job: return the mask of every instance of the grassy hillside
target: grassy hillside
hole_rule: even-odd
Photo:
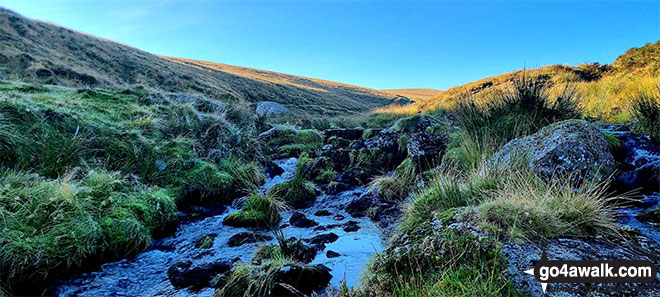
[[[0,8],[0,79],[71,86],[117,86],[138,84],[164,91],[204,95],[208,98],[227,102],[243,100],[248,102],[271,101],[279,102],[298,112],[331,115],[363,112],[392,103],[398,96],[376,90],[333,82],[223,64],[158,56],[124,45],[47,23],[27,19],[13,12]]]
[[[483,79],[460,86],[441,91],[427,100],[420,101],[413,105],[403,106],[396,106],[378,109],[373,113],[379,117],[395,117],[395,115],[408,115],[419,111],[428,112],[440,109],[454,109],[459,102],[473,101],[480,102],[511,87],[513,80],[524,75],[533,80],[540,81],[548,87],[550,93],[556,95],[562,92],[566,87],[574,89],[581,105],[587,115],[614,122],[623,122],[630,119],[630,98],[644,92],[654,91],[660,80],[660,41],[637,48],[632,48],[618,58],[611,65],[585,64],[577,66],[558,65],[546,66],[536,69],[522,70]]]
[[[407,89],[387,89],[382,91],[396,95],[407,97],[416,101],[424,101],[433,97],[443,91],[440,90],[427,88],[409,88]]]

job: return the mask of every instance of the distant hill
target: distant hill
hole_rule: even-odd
[[[382,91],[395,95],[403,96],[417,101],[424,101],[443,91],[440,90],[427,88],[409,88],[407,89],[386,89]]]
[[[660,41],[637,48],[632,48],[617,58],[611,65],[601,65],[597,63],[587,63],[577,66],[559,65],[545,66],[540,68],[523,70],[486,78],[442,91],[425,100],[417,102],[414,106],[408,106],[403,109],[399,108],[383,108],[380,112],[391,112],[419,110],[426,111],[440,107],[451,108],[461,101],[478,99],[487,97],[491,92],[498,92],[509,86],[512,80],[524,76],[542,81],[547,84],[552,92],[558,92],[567,87],[574,88],[582,100],[582,104],[588,114],[615,121],[624,119],[630,96],[644,90],[654,90],[660,83]]]
[[[407,102],[406,98],[382,91],[334,82],[223,64],[186,59],[157,56],[125,45],[47,23],[25,18],[11,11],[0,8],[0,79],[56,84],[68,86],[108,86],[132,84],[141,84],[168,92],[197,94],[223,101],[243,100],[248,102],[271,101],[282,103],[293,110],[307,114],[323,114],[330,115],[359,113],[394,103]]]

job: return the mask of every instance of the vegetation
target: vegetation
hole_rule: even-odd
[[[660,142],[660,84],[655,92],[649,91],[644,91],[637,94],[637,95],[630,99],[632,103],[632,114],[635,121],[634,126],[635,133],[636,132],[648,135],[657,142]]]
[[[271,195],[266,196],[258,194],[251,194],[246,200],[241,211],[235,212],[230,214],[223,219],[223,224],[232,226],[241,227],[257,226],[266,227],[273,227],[281,220],[280,211],[286,208],[285,204],[276,197]]]
[[[397,167],[393,176],[386,176],[376,177],[372,183],[370,184],[371,190],[377,190],[380,195],[389,200],[402,200],[404,199],[417,188],[417,184],[416,179],[418,172],[417,166],[412,162],[410,158],[407,158]]]
[[[313,184],[298,177],[291,180],[275,185],[268,191],[267,196],[280,200],[295,208],[301,208],[315,200],[316,196],[316,191]]]
[[[276,136],[269,140],[264,147],[265,151],[277,158],[290,157],[298,157],[303,153],[310,152],[319,148],[320,148],[323,142],[323,138],[318,131],[310,129],[306,130],[298,130],[291,127],[283,127],[277,130]]]
[[[10,284],[23,281],[40,280],[66,270],[77,269],[102,259],[119,259],[143,250],[150,243],[152,234],[161,230],[174,221],[176,209],[173,196],[167,190],[133,183],[121,178],[118,173],[99,170],[86,172],[74,171],[58,179],[49,179],[33,174],[9,170],[0,173],[0,215],[3,219],[0,234],[0,265],[3,271],[2,280]]]

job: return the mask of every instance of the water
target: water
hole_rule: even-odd
[[[197,291],[173,288],[167,276],[167,269],[179,260],[190,260],[194,263],[201,263],[239,258],[245,262],[249,262],[255,249],[262,243],[245,244],[239,247],[228,247],[227,242],[230,236],[240,232],[251,231],[267,233],[265,229],[253,228],[238,228],[222,225],[225,216],[238,210],[235,204],[225,213],[193,222],[181,224],[173,236],[154,241],[148,251],[139,254],[132,258],[102,265],[99,270],[86,273],[75,278],[64,281],[53,290],[61,296],[212,296],[215,289],[207,288]],[[326,244],[326,248],[318,253],[312,264],[323,264],[332,269],[331,285],[339,286],[341,281],[345,281],[348,286],[358,285],[360,274],[366,266],[367,262],[374,253],[382,251],[383,247],[382,232],[368,219],[353,218],[343,211],[344,206],[352,200],[358,198],[366,192],[365,187],[358,187],[353,189],[333,195],[320,195],[313,206],[307,209],[299,210],[309,218],[319,222],[319,226],[357,221],[361,229],[355,232],[345,232],[342,226],[331,228],[324,231],[314,231],[314,228],[298,228],[289,226],[282,229],[286,237],[310,238],[316,235],[332,232],[338,235],[339,239],[332,243]],[[297,161],[295,158],[276,161],[285,173],[268,180],[262,188],[264,193],[274,185],[293,178]],[[195,248],[195,241],[210,233],[216,234],[212,248],[208,249]],[[340,253],[340,257],[330,259],[325,256],[328,249]],[[313,214],[320,209],[328,210],[332,215],[321,217]],[[286,211],[282,213],[283,223],[288,223],[288,219],[294,211]],[[345,219],[335,220],[335,215],[342,215]]]
[[[624,183],[629,184],[630,189],[642,187],[641,191],[643,195],[643,199],[634,204],[632,207],[620,208],[617,209],[619,216],[617,219],[617,223],[634,228],[660,244],[660,226],[656,224],[637,220],[638,215],[647,210],[660,206],[660,193],[652,192],[658,186],[658,182],[649,176],[649,173],[660,170],[660,147],[653,143],[648,136],[635,134],[629,131],[622,130],[622,125],[613,125],[604,130],[607,132],[615,134],[622,143],[624,148],[624,153],[623,160],[621,160],[623,171],[620,178]],[[643,188],[645,186],[650,186],[651,190]]]

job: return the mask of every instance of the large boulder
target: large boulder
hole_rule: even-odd
[[[168,269],[168,277],[173,286],[177,288],[189,287],[198,288],[208,286],[210,281],[217,275],[229,271],[231,268],[231,264],[227,261],[217,261],[198,264],[193,265],[192,261],[186,260],[177,262]]]
[[[568,120],[555,123],[545,127],[533,135],[513,140],[504,146],[489,162],[493,164],[506,164],[511,165],[517,162],[522,162],[533,171],[547,180],[558,178],[571,177],[573,182],[580,182],[586,180],[600,181],[610,176],[615,171],[615,161],[609,149],[607,141],[601,131],[592,124],[583,120]]]
[[[290,110],[284,106],[278,103],[269,101],[265,101],[258,103],[255,112],[257,116],[261,116],[262,117],[280,115],[287,113]]]
[[[297,265],[291,264],[282,267],[273,275],[273,283],[271,292],[271,296],[298,296],[298,292],[292,292],[291,287],[303,294],[309,295],[326,287],[331,279],[330,269],[322,264],[312,265]]]
[[[415,133],[409,135],[407,139],[407,144],[406,144],[408,156],[414,162],[423,170],[434,167],[439,164],[446,150],[448,140],[446,136],[437,134],[421,133]]]

